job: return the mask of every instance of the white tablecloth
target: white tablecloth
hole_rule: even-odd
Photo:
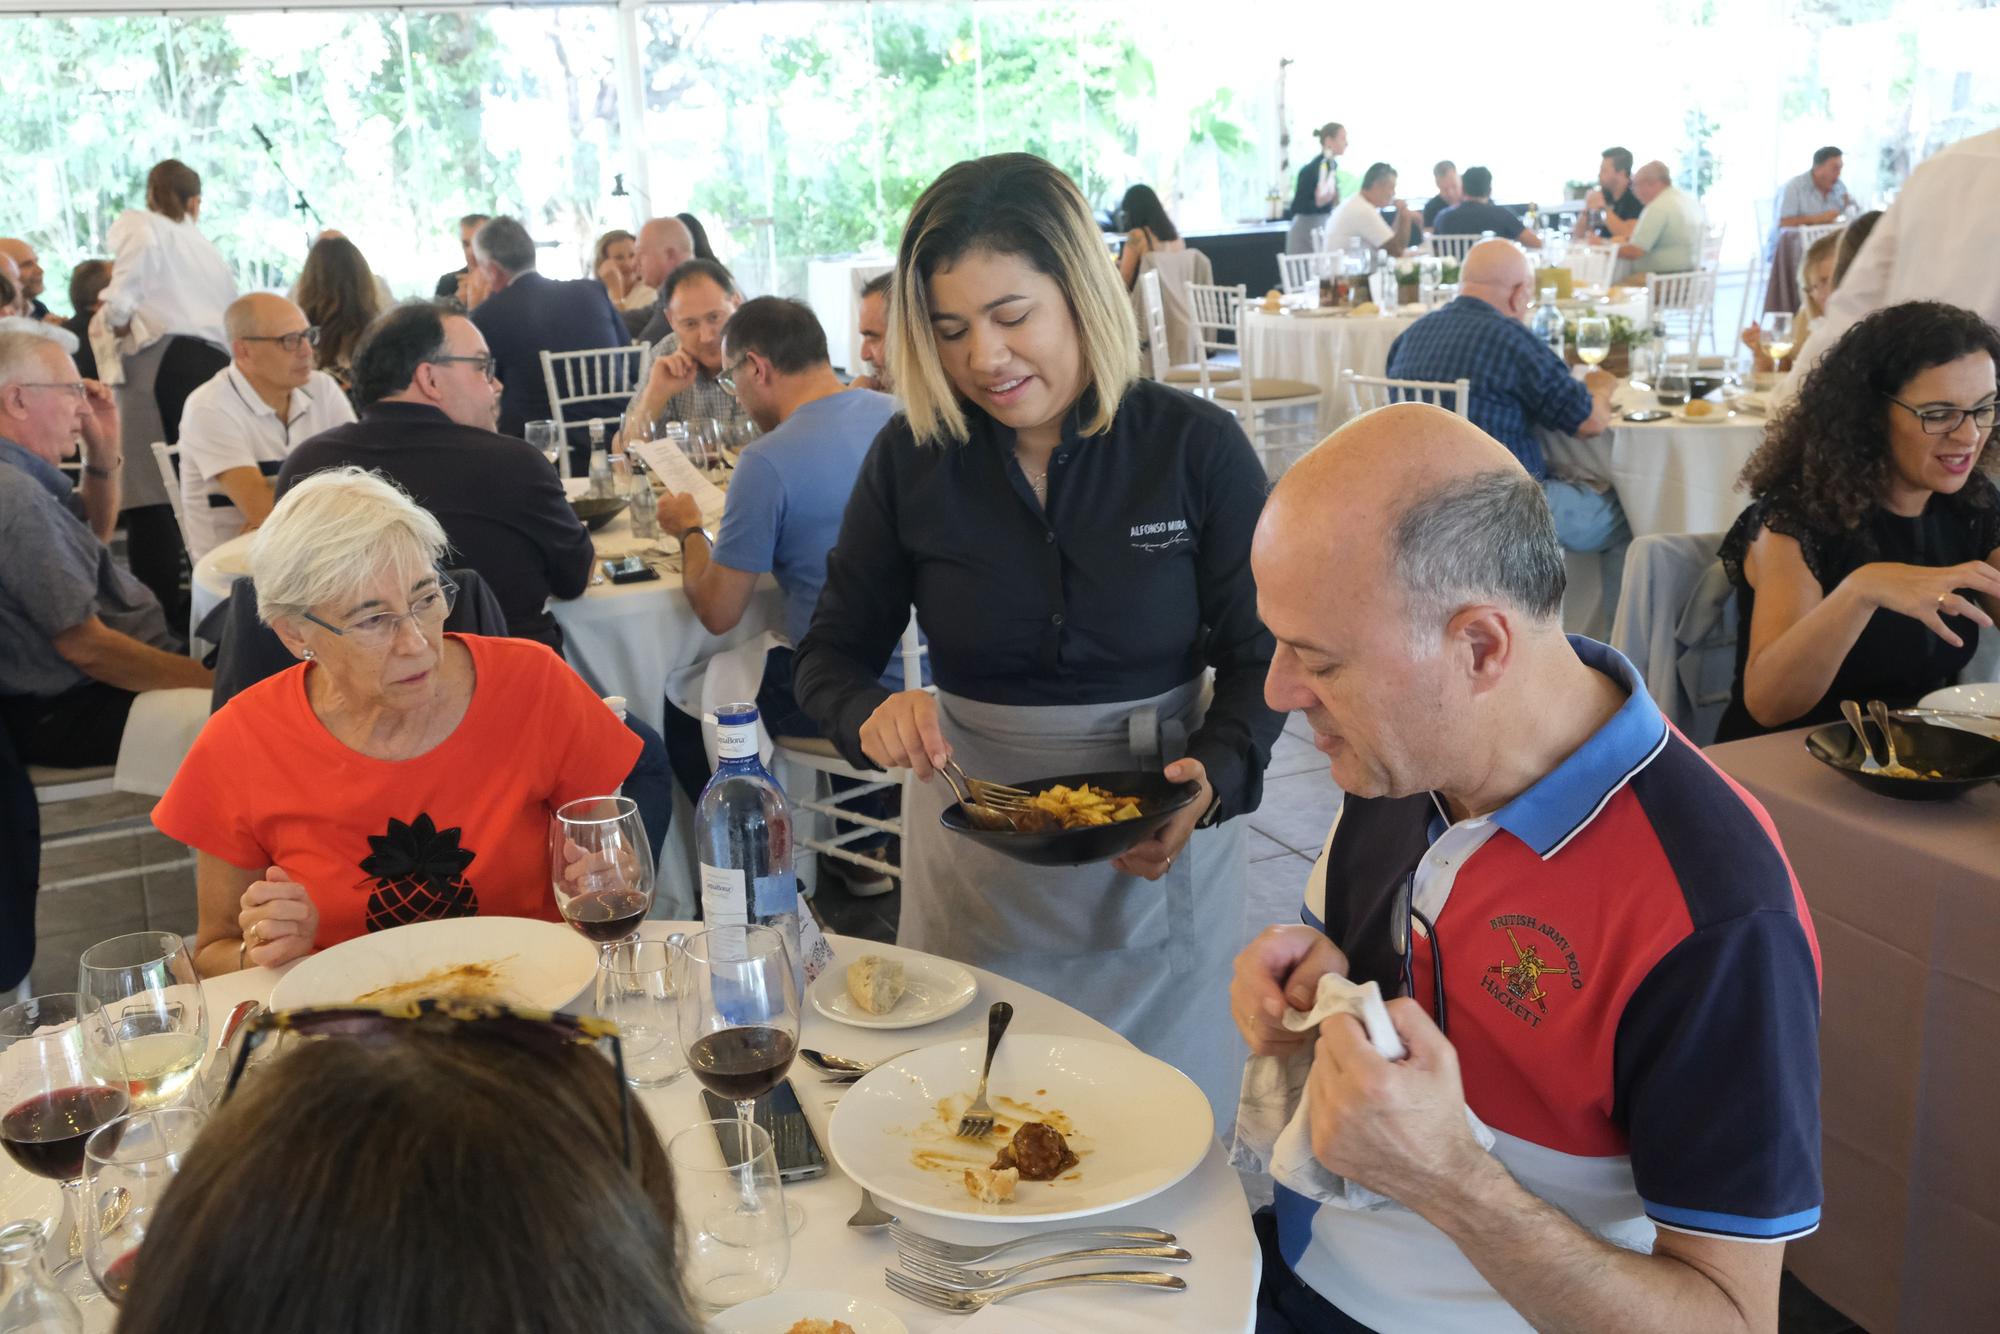
[[[1096,1332],[1186,1330],[1210,1334],[1251,1330],[1261,1262],[1241,1184],[1219,1142],[1190,1177],[1161,1195],[1095,1219],[1170,1230],[1196,1258],[1186,1265],[1160,1266],[1187,1278],[1188,1290],[1178,1295],[1057,1290],[1019,1299],[1022,1314]],[[861,1234],[843,1226],[858,1202],[858,1192],[834,1164],[823,1179],[785,1187],[807,1216],[794,1240],[784,1288],[831,1289],[866,1297],[895,1311],[915,1334],[938,1334],[961,1327],[962,1318],[942,1315],[888,1291],[882,1269],[895,1265],[895,1246],[886,1233]],[[879,1060],[915,1046],[969,1039],[984,1042],[988,1004],[1003,999],[1014,1005],[1013,1033],[1066,1035],[1128,1045],[1119,1035],[1056,1000],[983,970],[975,969],[979,998],[953,1018],[912,1030],[863,1030],[836,1023],[806,1006],[800,1044],[866,1060]],[[40,1217],[52,1224],[59,1211],[58,1187],[22,1172],[7,1159],[0,1167],[0,1218]],[[697,1082],[687,1076],[665,1089],[634,1091],[664,1141],[679,1127],[703,1118]],[[252,969],[215,978],[202,989],[212,1024],[243,999],[267,1000],[281,970]],[[814,1131],[826,1147],[828,1119],[842,1087],[823,1083],[801,1064],[792,1077]],[[1003,1238],[1033,1229],[907,1215],[905,1222],[933,1236],[962,1241]],[[866,950],[867,942],[832,936],[839,959],[850,960]],[[700,928],[695,923],[653,923],[642,928],[647,936]],[[108,1304],[93,1307],[103,1330],[112,1323]]]
[[[1625,511],[1634,536],[1664,533],[1713,533],[1725,531],[1747,505],[1747,495],[1735,489],[1737,477],[1762,439],[1765,417],[1744,413],[1710,424],[1671,419],[1652,423],[1630,423],[1622,420],[1624,413],[1657,406],[1650,394],[1627,386],[1614,395],[1621,412],[1610,430],[1588,440],[1544,432],[1543,441],[1551,467],[1557,474],[1610,483]]]

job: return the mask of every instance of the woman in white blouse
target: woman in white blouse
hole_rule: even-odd
[[[223,313],[238,294],[234,276],[218,251],[196,226],[202,204],[200,175],[182,162],[172,158],[154,165],[147,178],[146,209],[125,210],[112,225],[107,238],[114,255],[113,276],[103,298],[101,327],[118,336],[123,352],[123,382],[119,390],[124,460],[122,494],[130,563],[135,575],[155,592],[172,616],[176,608],[182,543],[151,448],[154,441],[177,442],[180,411],[189,393],[229,363]]]

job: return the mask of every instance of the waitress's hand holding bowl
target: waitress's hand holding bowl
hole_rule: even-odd
[[[1195,828],[1214,800],[1213,789],[1206,776],[1205,767],[1197,760],[1184,758],[1166,766],[1164,776],[1175,783],[1196,782],[1200,789],[1198,797],[1166,823],[1151,837],[1137,844],[1111,863],[1120,872],[1155,881],[1165,874],[1185,846]]]
[[[929,781],[951,756],[951,746],[943,739],[938,723],[935,698],[923,690],[907,690],[890,695],[862,725],[859,735],[863,751],[870,759],[886,768],[911,768],[920,780]]]
[[[243,940],[248,943],[246,958],[250,964],[269,967],[286,962],[311,952],[319,924],[319,912],[305,889],[280,867],[268,866],[265,877],[250,884],[240,898],[239,925]]]

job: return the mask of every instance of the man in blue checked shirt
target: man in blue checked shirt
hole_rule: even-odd
[[[1602,553],[1606,605],[1615,600],[1631,530],[1616,495],[1549,475],[1537,427],[1585,438],[1603,433],[1612,421],[1608,386],[1595,392],[1573,376],[1566,365],[1522,323],[1531,302],[1533,271],[1525,253],[1511,241],[1495,237],[1470,249],[1461,271],[1460,296],[1419,320],[1391,345],[1387,365],[1389,377],[1430,381],[1470,380],[1469,417],[1474,424],[1504,445],[1543,486],[1563,548],[1585,553]]]

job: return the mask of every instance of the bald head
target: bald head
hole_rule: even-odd
[[[34,247],[20,238],[0,237],[0,253],[13,263],[15,272],[9,276],[14,277],[24,299],[31,300],[41,295],[45,285],[44,272]]]
[[[694,255],[693,237],[685,224],[678,217],[650,218],[640,229],[635,248],[640,267],[640,279],[658,290],[674,269]]]
[[[226,309],[224,317],[225,330],[232,343],[244,338],[256,338],[286,333],[305,326],[307,322],[299,307],[289,300],[274,293],[259,292],[240,297]]]
[[[1467,252],[1461,269],[1460,288],[1462,294],[1484,301],[1513,318],[1521,318],[1527,310],[1532,292],[1533,268],[1524,250],[1512,239],[1492,238],[1475,245]]]
[[[1657,159],[1644,164],[1633,173],[1632,182],[1633,191],[1642,203],[1649,203],[1671,183],[1671,173],[1664,163]]]
[[[286,411],[292,391],[306,384],[314,371],[315,347],[306,336],[311,324],[296,304],[273,293],[254,293],[238,298],[225,310],[224,323],[231,344],[232,364],[277,411]],[[289,347],[281,340],[292,339]]]

